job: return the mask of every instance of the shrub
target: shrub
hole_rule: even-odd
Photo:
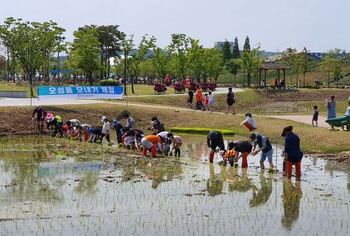
[[[119,81],[117,80],[108,79],[106,80],[100,80],[98,83],[99,86],[119,86],[121,85]]]

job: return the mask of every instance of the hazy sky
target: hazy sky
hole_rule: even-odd
[[[172,33],[183,33],[196,39],[200,39],[201,43],[207,47],[212,47],[215,41],[232,40],[237,36],[241,47],[245,37],[249,35],[252,46],[260,43],[262,49],[273,51],[283,50],[288,47],[294,47],[301,50],[304,46],[313,51],[323,51],[333,48],[340,48],[350,51],[350,32],[349,28],[350,18],[350,0],[85,0],[11,0],[7,1],[2,0],[0,6],[0,18],[1,24],[7,16],[19,17],[31,21],[44,21],[52,19],[67,30],[66,37],[72,41],[72,32],[80,26],[88,24],[120,24],[120,29],[128,34],[134,34],[137,41],[144,34],[154,35],[158,40],[158,44],[163,47],[168,44]]]

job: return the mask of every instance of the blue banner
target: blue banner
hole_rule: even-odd
[[[73,99],[122,99],[124,92],[123,87],[115,86],[71,86],[67,87],[63,86],[38,86],[38,99],[49,98],[55,98],[64,99],[68,98]]]

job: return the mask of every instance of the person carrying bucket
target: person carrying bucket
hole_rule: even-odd
[[[296,180],[300,181],[301,175],[301,162],[303,155],[303,153],[300,149],[300,138],[293,131],[293,126],[289,126],[284,128],[282,133],[281,136],[286,138],[285,139],[284,156],[285,157],[284,161],[283,166],[284,171],[287,176],[288,179],[291,179],[292,169],[293,164],[295,166],[296,174]]]
[[[256,129],[257,128],[256,126],[256,122],[251,113],[246,113],[245,115],[245,119],[240,125],[240,126],[244,126],[245,127],[250,131],[252,131]]]
[[[221,132],[217,131],[210,131],[207,137],[207,144],[210,149],[209,158],[209,162],[212,163],[213,163],[214,158],[214,154],[216,150],[216,148],[218,148],[223,151],[225,150],[225,148],[223,136]]]
[[[270,141],[269,138],[264,135],[260,134],[252,133],[250,136],[251,142],[253,142],[253,150],[252,154],[254,157],[257,153],[261,152],[260,162],[260,166],[263,171],[265,168],[264,163],[267,157],[270,165],[270,169],[273,169],[274,167],[272,160],[273,153],[273,149]],[[259,147],[256,149],[257,145]]]
[[[151,153],[151,156],[154,157],[156,157],[157,153],[157,147],[161,142],[161,137],[157,135],[153,134],[145,136],[141,139],[141,143],[143,147],[143,151],[142,155],[144,156],[148,155],[147,154],[148,149]]]

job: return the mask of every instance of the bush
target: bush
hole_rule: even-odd
[[[117,80],[108,79],[106,80],[100,80],[98,83],[99,86],[119,86],[121,85],[119,81]]]

